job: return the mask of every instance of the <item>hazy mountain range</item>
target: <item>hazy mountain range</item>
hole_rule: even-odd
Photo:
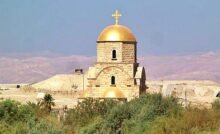
[[[68,56],[51,53],[45,52],[47,53],[31,54],[20,54],[0,55],[0,83],[33,83],[47,78],[56,74],[73,73],[75,68],[82,68],[86,70],[89,66],[95,63],[95,57],[89,57],[85,56],[75,55]],[[138,61],[145,67],[148,80],[182,80],[193,80],[191,79],[200,80],[212,80],[220,82],[220,50],[217,51],[187,55],[163,56],[147,56],[139,57]]]

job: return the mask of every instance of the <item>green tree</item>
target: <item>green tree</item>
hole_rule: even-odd
[[[43,99],[40,103],[41,108],[42,107],[49,112],[51,112],[52,108],[52,106],[55,106],[54,99],[52,96],[53,95],[47,94],[46,93]]]

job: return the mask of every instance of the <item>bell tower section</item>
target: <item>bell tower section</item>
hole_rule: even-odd
[[[136,42],[101,42],[97,41],[97,58],[96,62],[99,63],[123,63],[132,64],[137,63],[136,48]]]

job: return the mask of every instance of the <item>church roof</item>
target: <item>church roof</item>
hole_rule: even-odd
[[[111,25],[105,28],[100,34],[97,40],[97,42],[106,42],[121,41],[132,42],[136,42],[136,39],[134,35],[129,28],[126,27],[122,25],[114,24],[116,25]]]
[[[130,29],[125,26],[121,25],[118,24],[119,18],[119,17],[123,16],[122,15],[117,9],[113,15],[112,13],[112,17],[116,18],[115,19],[115,25],[111,25],[105,28],[100,34],[97,40],[97,42],[115,42],[113,41],[122,42],[136,42],[136,39],[134,35],[131,31]]]

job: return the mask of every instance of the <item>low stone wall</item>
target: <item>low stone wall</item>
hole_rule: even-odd
[[[220,90],[220,85],[217,83],[210,81],[147,81],[146,83],[148,88],[147,91],[149,93],[160,93],[164,96],[173,96],[179,98],[184,105],[205,105],[210,106],[211,103],[217,99],[218,99],[216,96]]]

